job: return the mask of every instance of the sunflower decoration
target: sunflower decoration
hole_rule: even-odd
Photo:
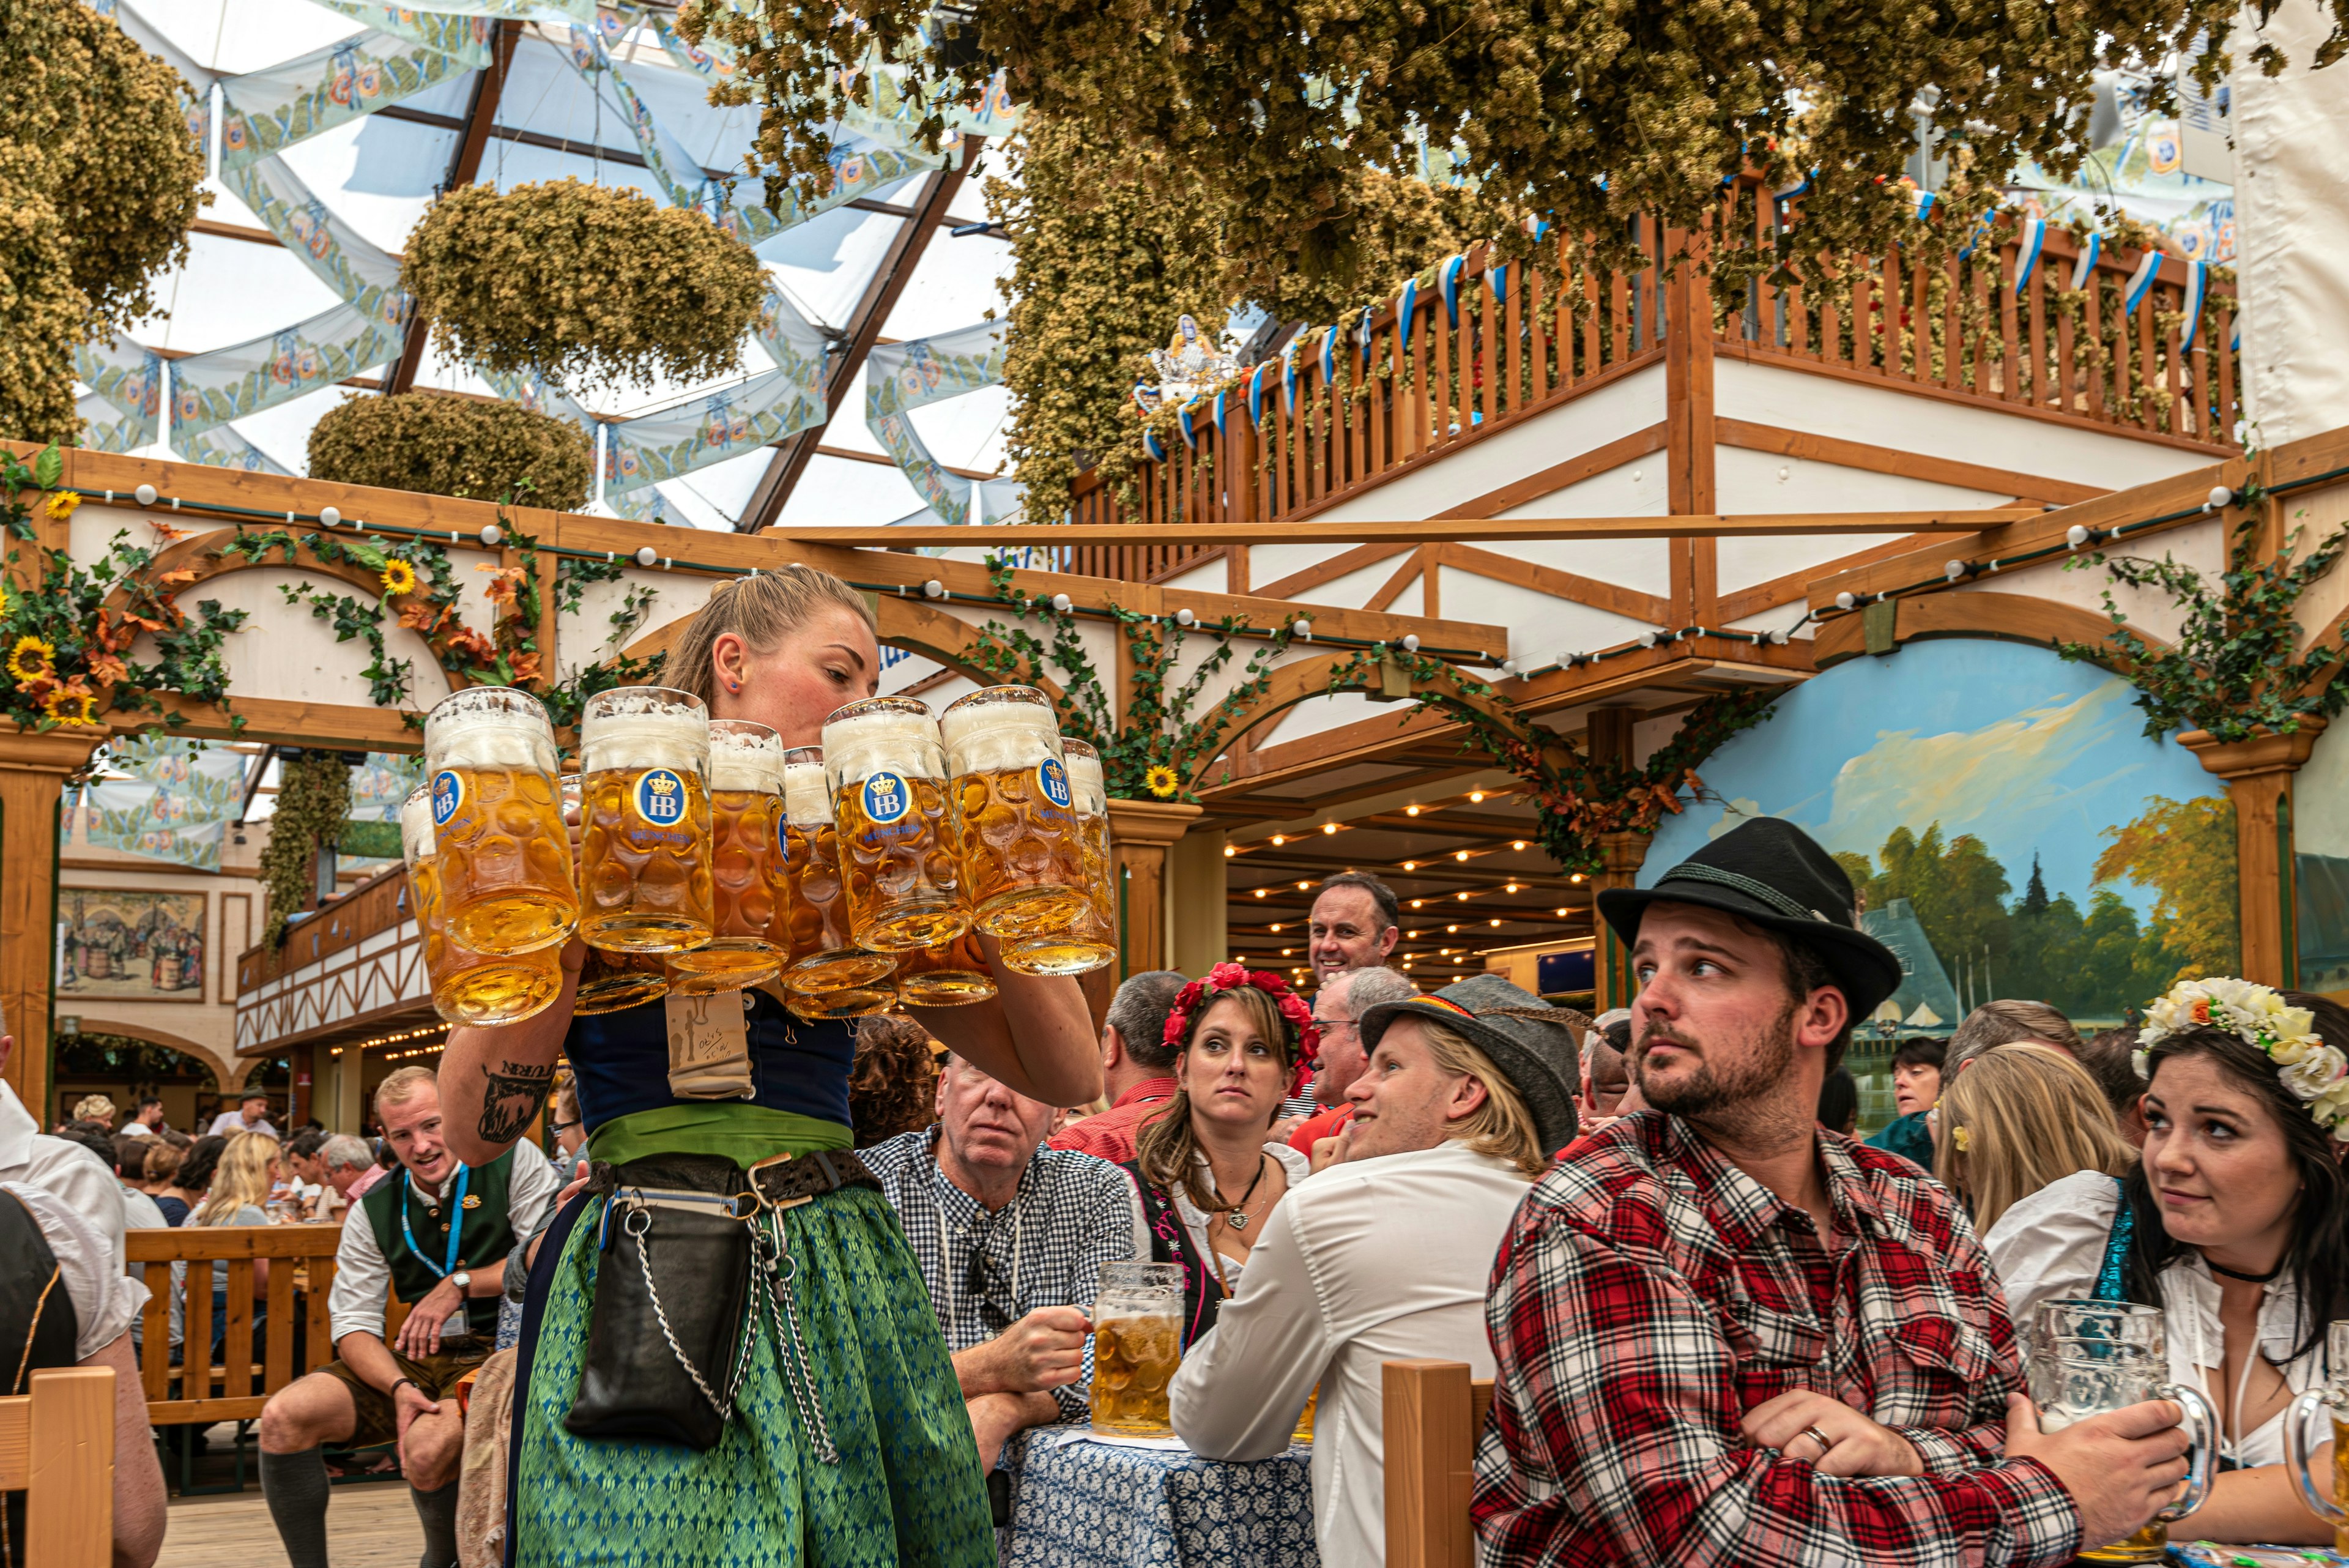
[[[98,698],[89,691],[67,687],[52,691],[42,705],[46,716],[61,723],[73,726],[98,726],[100,722],[98,714]]]
[[[1156,763],[1148,768],[1144,774],[1143,784],[1152,794],[1161,799],[1171,799],[1178,793],[1180,783],[1178,776],[1172,768],[1163,763]]]
[[[394,558],[388,561],[381,574],[380,584],[385,596],[396,597],[412,593],[417,589],[419,581],[417,572],[411,564],[404,560]]]
[[[21,687],[55,677],[55,649],[53,643],[29,634],[18,638],[5,664],[7,673]]]
[[[82,504],[83,496],[71,489],[62,489],[52,493],[46,504],[47,514],[54,521],[67,522],[75,511]]]

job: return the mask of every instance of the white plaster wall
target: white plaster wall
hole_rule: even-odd
[[[1485,549],[1656,596],[1670,592],[1670,546],[1662,540],[1610,539],[1480,542]],[[1656,452],[1582,481],[1556,493],[1499,514],[1502,518],[1541,517],[1637,517],[1666,515],[1669,502],[1664,456]]]
[[[337,642],[330,622],[314,618],[307,607],[287,607],[281,589],[286,583],[306,583],[336,594],[358,592],[338,579],[274,566],[243,570],[205,582],[196,598],[217,600],[223,608],[251,611],[243,628],[224,639],[222,658],[230,675],[233,698],[293,701],[360,707],[376,706],[364,670],[372,658],[364,638]],[[421,637],[388,619],[383,630],[388,657],[410,661],[411,707],[421,711],[449,693],[449,683]],[[146,662],[157,658],[151,637],[142,635],[134,645],[134,658]],[[486,618],[469,612],[471,623],[485,628]]]
[[[1726,446],[1715,448],[1716,483],[1720,508],[1726,514],[1977,509],[2003,505],[2012,498],[2004,494]],[[1721,539],[1716,547],[1718,587],[1725,593],[1859,553],[1903,536],[1895,533],[1863,535],[1814,535]]]
[[[2103,597],[2107,588],[2132,625],[2157,638],[2174,639],[2181,618],[2165,595],[2127,587],[2115,582],[2108,571],[2087,564],[2092,552],[2084,550],[2076,556],[2056,556],[2022,568],[1982,575],[1955,591],[2022,594],[2073,605],[2103,617]],[[2148,536],[2140,542],[2123,541],[2115,554],[2158,559],[2167,556],[2212,576],[2224,569],[2225,527],[2215,518]]]
[[[583,586],[578,610],[556,617],[554,670],[564,679],[585,667],[611,658],[638,639],[674,621],[686,620],[708,600],[717,580],[685,574],[632,569],[616,580]],[[643,622],[615,644],[609,618],[619,610],[631,588],[651,587],[655,594]]]
[[[1647,623],[1571,601],[1557,599],[1536,589],[1469,574],[1454,568],[1444,568],[1440,590],[1442,606],[1454,618],[1510,628],[1509,648],[1493,650],[1496,657],[1513,657],[1528,667],[1554,661],[1561,653],[1584,652],[1625,642],[1647,628]]]

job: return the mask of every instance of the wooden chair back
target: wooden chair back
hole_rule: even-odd
[[[268,1396],[334,1357],[327,1307],[342,1228],[331,1223],[129,1231],[125,1236],[128,1262],[141,1271],[150,1293],[140,1334],[140,1376],[151,1422],[160,1425],[238,1420],[258,1417]],[[219,1365],[210,1355],[215,1328],[212,1279],[215,1261],[227,1262],[223,1351]],[[254,1359],[254,1264],[268,1259],[263,1346],[258,1362]],[[175,1290],[184,1292],[183,1366],[172,1366],[169,1313]],[[171,1266],[185,1262],[184,1282],[175,1287]]]
[[[1475,1568],[1475,1557],[1470,1511],[1475,1449],[1492,1398],[1492,1380],[1473,1379],[1469,1364],[1438,1360],[1392,1360],[1382,1364],[1387,1568]]]
[[[26,1561],[41,1568],[109,1568],[112,1558],[117,1374],[112,1367],[94,1366],[36,1371],[30,1376],[28,1395],[0,1398],[0,1491],[26,1490]]]

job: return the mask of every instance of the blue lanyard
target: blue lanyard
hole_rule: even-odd
[[[418,1248],[409,1224],[409,1209],[413,1188],[412,1172],[404,1171],[400,1219],[403,1237],[411,1252],[439,1277],[444,1278],[456,1268],[460,1254],[463,1202],[470,1177],[470,1168],[460,1165],[455,1195],[451,1204],[451,1217],[446,1266],[438,1267]]]

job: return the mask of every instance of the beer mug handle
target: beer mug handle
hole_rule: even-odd
[[[2296,1396],[2286,1413],[2285,1430],[2289,1468],[2304,1503],[2320,1519],[2337,1527],[2349,1524],[2349,1511],[2313,1481],[2312,1471],[2313,1454],[2306,1436],[2311,1418],[2324,1409],[2330,1390],[2317,1387]]]
[[[2191,1438],[2189,1469],[2182,1496],[2153,1517],[2163,1523],[2175,1521],[2201,1508],[2209,1500],[2220,1433],[2219,1417],[2209,1398],[2198,1388],[2171,1383],[2156,1390],[2153,1397],[2180,1404]]]

